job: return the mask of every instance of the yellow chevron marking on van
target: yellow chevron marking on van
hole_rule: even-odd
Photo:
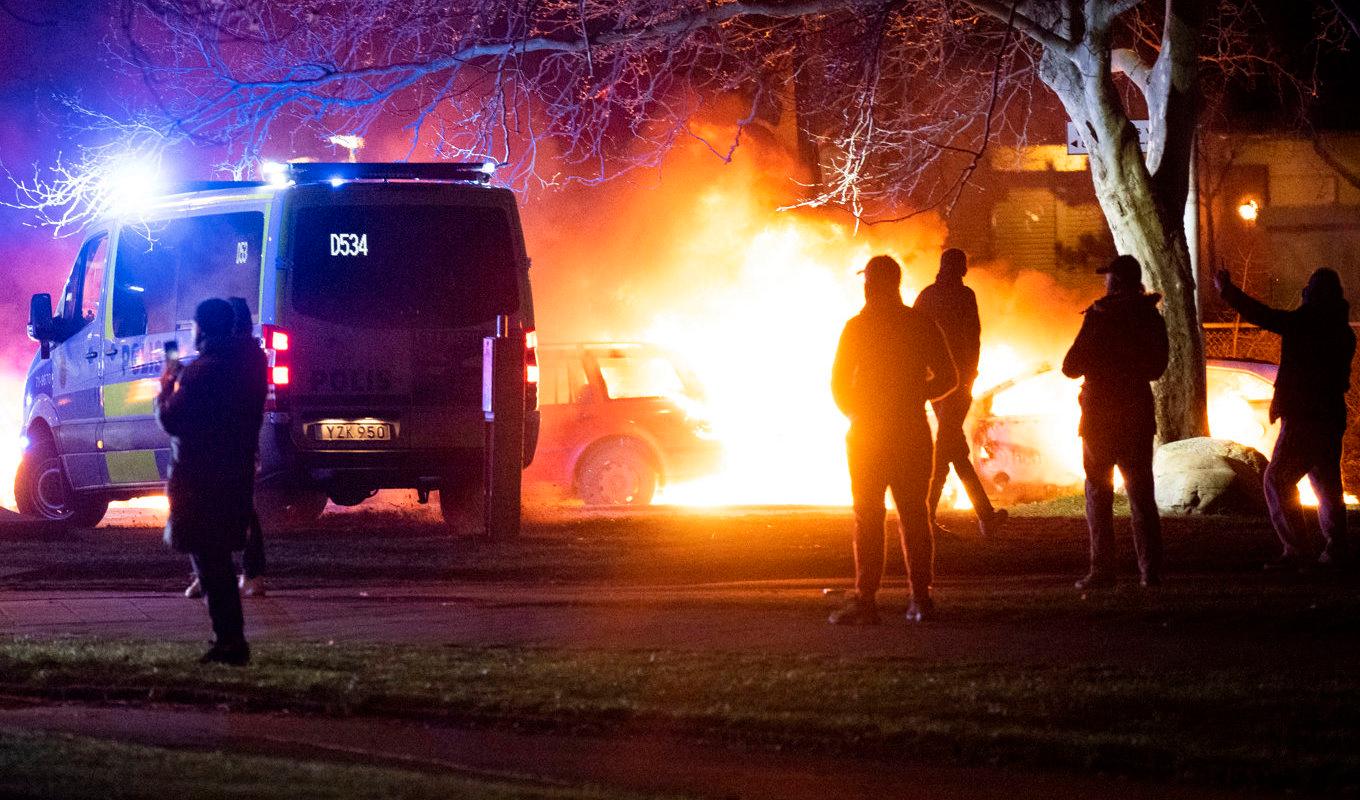
[[[106,417],[120,417],[152,414],[154,410],[153,403],[160,390],[159,381],[156,377],[132,381],[107,384],[104,388],[104,408]]]
[[[135,450],[133,451],[107,452],[105,455],[107,468],[111,484],[158,482],[161,478],[154,450]]]

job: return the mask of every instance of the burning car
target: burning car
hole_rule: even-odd
[[[660,485],[707,475],[719,467],[723,453],[704,412],[702,389],[692,375],[664,350],[649,344],[620,342],[543,345],[539,347],[541,426],[535,460],[525,474],[525,480],[581,499],[587,505],[648,506]]]
[[[974,403],[971,436],[976,469],[991,490],[1017,500],[1038,499],[1083,482],[1084,476],[1078,432],[1080,384],[1047,364],[1033,371],[1001,383],[979,394]],[[1246,444],[1269,455],[1279,428],[1269,422],[1269,407],[1278,366],[1269,363],[1234,359],[1209,359],[1206,374],[1210,425],[1213,435]]]

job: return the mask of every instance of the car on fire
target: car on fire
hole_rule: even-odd
[[[111,502],[164,491],[171,445],[152,413],[168,341],[190,355],[193,310],[205,297],[245,297],[269,359],[270,393],[260,440],[257,506],[273,523],[302,522],[319,516],[328,501],[356,505],[383,488],[415,488],[423,501],[435,490],[451,525],[477,519],[483,469],[482,338],[495,333],[498,316],[526,334],[525,462],[531,461],[539,423],[532,366],[534,317],[527,258],[515,197],[509,190],[488,185],[494,164],[305,164],[280,165],[269,181],[199,182],[165,194],[131,215],[103,220],[88,229],[55,310],[48,294],[33,296],[28,331],[41,347],[28,372],[22,433],[27,443],[14,488],[21,512],[77,526],[93,526]]]
[[[989,491],[1016,501],[1040,499],[1083,482],[1079,440],[1077,436],[1079,382],[1070,379],[1048,364],[986,390],[976,397],[970,421],[970,436],[975,464]],[[1268,456],[1279,428],[1269,421],[1269,407],[1278,366],[1271,363],[1240,359],[1208,359],[1206,377],[1212,434],[1256,447]]]
[[[535,460],[525,473],[525,481],[577,499],[590,506],[646,506],[663,484],[711,474],[719,468],[723,454],[704,412],[704,394],[698,381],[671,354],[654,345],[632,342],[545,344],[539,347],[541,428]]]

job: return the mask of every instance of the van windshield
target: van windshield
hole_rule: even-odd
[[[298,208],[293,235],[292,307],[305,316],[368,328],[453,328],[480,324],[517,310],[516,249],[505,211],[497,207],[418,204],[316,205]]]

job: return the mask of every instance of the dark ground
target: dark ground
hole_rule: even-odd
[[[744,580],[845,579],[852,574],[849,509],[771,508],[704,510],[651,509],[637,512],[582,512],[566,508],[530,508],[521,538],[508,544],[448,535],[432,510],[413,505],[404,509],[387,502],[371,512],[363,507],[343,513],[327,513],[313,528],[268,535],[270,582],[287,587],[349,586],[361,581],[396,583],[525,581],[539,583],[682,584]],[[53,534],[0,528],[0,589],[64,588],[172,591],[185,581],[185,559],[165,549],[160,539],[161,516],[150,511],[114,510],[99,529]],[[992,541],[978,539],[967,515],[945,513],[941,519],[956,532],[937,541],[937,572],[941,577],[1030,576],[1080,576],[1086,567],[1086,532],[1074,499],[1020,508],[1003,535]],[[1181,517],[1166,520],[1167,563],[1174,573],[1253,571],[1277,551],[1273,535],[1263,518]],[[900,551],[889,549],[889,575],[902,575]],[[1122,538],[1124,569],[1134,570],[1128,538]]]
[[[321,772],[339,761],[386,771],[356,777],[364,785],[423,785],[410,774],[502,765],[517,772],[509,787],[474,784],[450,796],[504,793],[541,796],[542,783],[629,793],[763,797],[783,764],[804,764],[798,796],[884,796],[883,764],[900,764],[892,779],[914,783],[907,797],[1147,797],[1289,792],[1331,797],[1360,794],[1360,598],[1348,576],[1267,574],[1259,566],[1276,548],[1264,519],[1172,518],[1165,521],[1170,579],[1161,591],[1144,592],[1129,580],[1117,591],[1082,597],[1070,584],[1085,568],[1085,525],[1072,499],[1024,509],[996,541],[977,539],[964,516],[945,517],[960,534],[941,537],[937,561],[943,619],[922,630],[892,617],[879,629],[835,630],[822,621],[851,575],[848,509],[754,509],[586,514],[562,508],[535,510],[517,542],[449,538],[432,511],[391,506],[328,515],[311,529],[270,535],[271,597],[246,602],[259,657],[249,671],[203,670],[189,664],[205,628],[201,607],[175,597],[187,580],[183,558],[163,550],[156,513],[119,510],[106,528],[58,535],[0,528],[0,707],[6,694],[16,710],[0,709],[0,764],[40,778],[52,763],[122,763],[101,741],[145,748],[171,765],[185,747],[235,755],[238,761],[185,765],[254,780],[276,768]],[[351,751],[326,738],[337,719],[357,720],[348,737],[387,726],[393,735]],[[496,741],[510,731],[536,737],[537,756],[499,759]],[[610,750],[668,762],[666,768],[591,766]],[[136,721],[164,718],[198,734],[180,748],[160,725]],[[885,601],[893,612],[905,603],[898,555]],[[178,789],[150,773],[130,777],[151,797]],[[66,796],[78,768],[48,790],[31,796]],[[716,770],[734,775],[727,783],[693,778]],[[1134,574],[1127,538],[1122,539],[1126,578]],[[625,749],[643,731],[655,742]],[[262,754],[285,758],[282,766],[257,761]],[[839,768],[843,780],[812,779]]]

